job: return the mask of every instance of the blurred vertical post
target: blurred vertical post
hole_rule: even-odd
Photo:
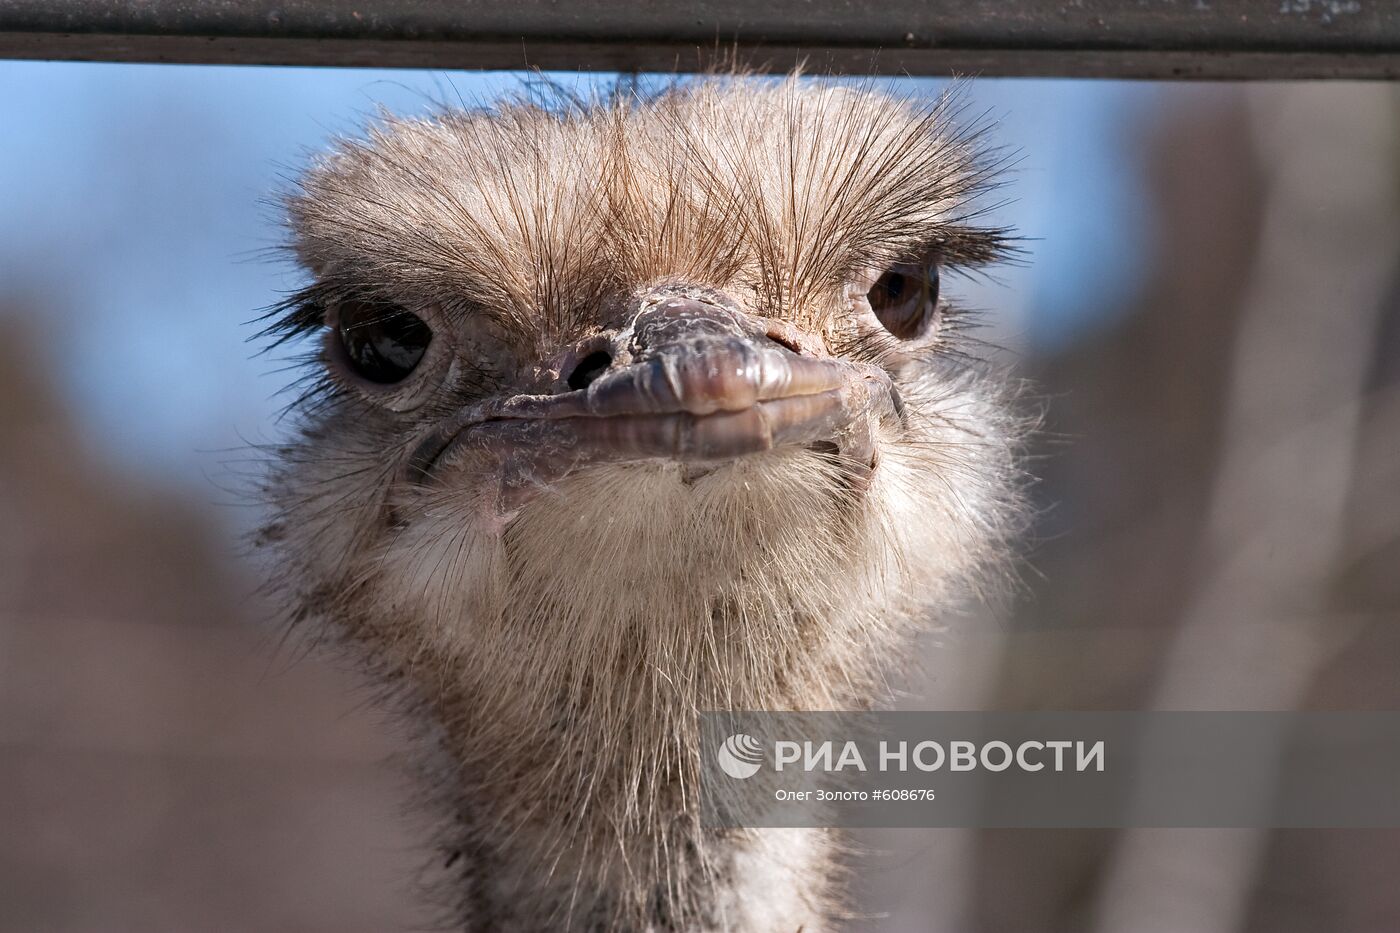
[[[1368,370],[1381,316],[1397,266],[1396,96],[1388,86],[1263,86],[1250,90],[1249,109],[1260,162],[1265,167],[1268,187],[1260,246],[1244,301],[1230,369],[1221,461],[1197,558],[1196,587],[1170,645],[1152,705],[1160,709],[1293,709],[1300,706],[1319,666],[1347,636],[1347,622],[1328,606],[1341,549]],[[1100,931],[1224,933],[1242,928],[1266,838],[1264,832],[1221,830],[1133,830],[1119,842],[1097,902],[1095,928]],[[1265,802],[1272,787],[1260,786]]]

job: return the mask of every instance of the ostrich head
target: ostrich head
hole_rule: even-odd
[[[1004,249],[999,231],[978,226],[973,201],[988,175],[970,136],[950,129],[947,110],[834,84],[735,77],[700,80],[653,97],[546,108],[525,103],[379,123],[363,141],[344,141],[310,170],[289,202],[295,253],[314,279],[274,325],[282,335],[318,334],[316,377],[302,400],[303,431],[281,453],[268,490],[277,513],[263,536],[277,551],[277,581],[298,618],[319,619],[406,696],[429,729],[453,826],[443,846],[467,855],[469,899],[538,901],[535,917],[639,927],[714,915],[727,870],[696,833],[688,781],[698,709],[836,709],[872,701],[879,672],[903,637],[1002,552],[1011,515],[1009,439],[996,385],[969,356],[944,284],[949,270],[989,263]],[[799,874],[823,875],[809,857],[752,833],[746,845]],[[570,882],[558,900],[542,894],[544,872]],[[499,866],[522,849],[536,876]]]

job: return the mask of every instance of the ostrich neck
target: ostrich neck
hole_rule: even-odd
[[[725,706],[720,698],[736,696],[733,683],[708,682],[701,666],[664,670],[642,658],[600,649],[586,659],[593,676],[583,680],[555,680],[463,661],[439,674],[434,705],[440,729],[435,774],[454,824],[446,846],[467,929],[539,930],[814,931],[825,929],[835,859],[830,834],[816,830],[710,830],[699,826],[697,787],[698,710]],[[778,688],[796,662],[791,654],[765,662],[774,667],[738,695],[779,709],[805,706],[801,698]],[[814,638],[800,658],[805,668],[822,641]]]

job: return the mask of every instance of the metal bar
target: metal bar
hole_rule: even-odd
[[[696,71],[735,59],[754,68],[785,69],[805,60],[811,70],[853,73],[1025,75],[1187,79],[1400,78],[1400,4],[1370,0],[1080,0],[1061,4],[1035,0],[694,0],[667,4],[656,0],[118,0],[0,0],[0,58],[480,69],[544,68],[565,70]]]

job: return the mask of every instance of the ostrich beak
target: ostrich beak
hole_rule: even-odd
[[[434,427],[412,450],[405,478],[422,484],[454,463],[485,455],[501,463],[506,488],[540,487],[589,464],[660,460],[692,465],[714,464],[781,448],[821,446],[855,462],[870,464],[874,457],[874,426],[879,420],[899,417],[903,409],[888,374],[880,367],[798,352],[770,337],[770,326],[722,303],[681,294],[663,294],[645,302],[630,326],[612,337],[611,365],[579,389],[550,395],[531,394],[492,399],[463,409]]]

